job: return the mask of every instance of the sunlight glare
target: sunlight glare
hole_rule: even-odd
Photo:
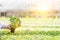
[[[43,4],[42,4],[38,7],[40,11],[44,11],[48,10],[48,9],[47,5]]]

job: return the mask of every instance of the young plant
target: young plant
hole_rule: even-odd
[[[21,22],[19,18],[14,16],[10,16],[10,22],[11,32],[14,33],[16,28],[21,26]]]

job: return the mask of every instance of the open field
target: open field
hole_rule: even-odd
[[[21,28],[17,28],[15,31],[15,33],[9,33],[10,31],[5,29],[4,31],[4,29],[0,30],[0,40],[60,40],[60,28],[42,28],[38,27],[40,28],[36,27],[23,27]]]
[[[44,18],[46,19],[40,18],[20,18],[21,22],[21,24],[24,28],[26,26],[30,27],[35,26],[33,27],[37,26],[44,27],[49,27],[47,26],[52,27],[59,27],[60,25],[60,17],[59,19],[57,18],[58,19],[54,18]],[[10,22],[9,23],[9,18],[0,18],[0,21],[4,22],[5,24],[9,24]]]
[[[60,40],[60,24],[59,26],[60,22],[60,19],[50,19],[46,20],[48,19],[44,19],[34,18],[35,19],[31,18],[20,18],[21,20],[22,27],[21,28],[17,28],[15,31],[15,33],[10,33],[10,30],[8,30],[4,29],[0,30],[0,40]],[[0,21],[2,21],[7,24],[11,23],[9,22],[9,18],[0,18]],[[46,27],[46,25],[47,25],[47,26]]]

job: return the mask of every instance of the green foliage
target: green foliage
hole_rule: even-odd
[[[10,25],[12,28],[16,28],[21,26],[21,23],[19,18],[14,16],[10,16]]]
[[[9,33],[9,31],[5,30],[0,30],[0,40],[60,40],[60,31],[54,31],[56,30],[48,31],[36,31],[38,30],[32,31],[26,30],[21,32]]]

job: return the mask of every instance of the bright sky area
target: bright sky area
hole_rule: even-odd
[[[55,10],[59,10],[60,8],[60,0],[0,0],[0,10],[4,9],[8,10],[6,9],[16,9],[29,10],[30,9],[35,10],[39,10],[40,5],[42,7],[43,6],[48,8],[48,10],[55,9]]]

